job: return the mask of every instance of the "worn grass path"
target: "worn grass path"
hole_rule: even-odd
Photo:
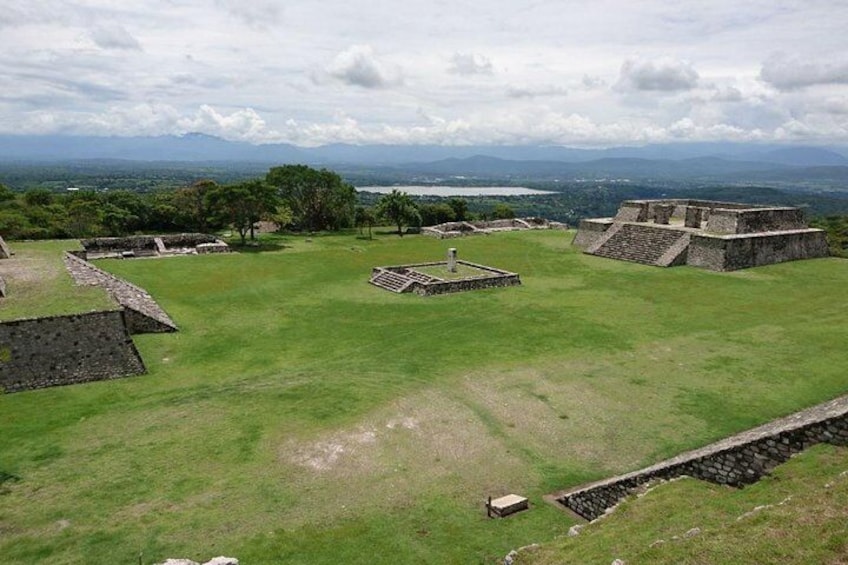
[[[275,251],[98,263],[150,291],[180,327],[179,334],[137,336],[136,341],[151,373],[144,377],[0,396],[0,473],[17,477],[0,485],[0,549],[7,563],[100,563],[161,561],[170,556],[202,560],[220,554],[239,556],[243,563],[491,563],[514,547],[553,538],[573,525],[569,517],[541,501],[546,492],[633,469],[843,393],[848,389],[848,320],[844,315],[848,260],[824,259],[722,274],[687,268],[661,269],[582,255],[570,246],[571,235],[556,231],[509,233],[452,241],[463,259],[520,273],[523,286],[425,298],[385,292],[366,283],[372,266],[441,260],[449,244],[428,238],[383,236],[368,242],[349,235],[278,239]],[[486,520],[483,498],[510,492],[530,496],[533,510],[504,520]]]

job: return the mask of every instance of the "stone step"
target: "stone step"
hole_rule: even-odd
[[[413,279],[398,273],[384,270],[371,278],[369,282],[374,285],[396,293],[400,293],[405,292],[414,281]]]
[[[622,224],[620,229],[596,248],[592,254],[613,259],[632,261],[644,264],[657,265],[684,235],[678,231],[635,224]]]

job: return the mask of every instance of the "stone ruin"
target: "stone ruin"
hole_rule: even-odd
[[[395,293],[413,292],[422,296],[451,293],[488,288],[514,286],[521,285],[519,274],[457,259],[455,247],[448,250],[447,261],[420,263],[393,266],[373,267],[369,283]],[[459,278],[441,278],[431,273],[422,272],[421,267],[444,267],[447,272],[455,273],[460,265],[466,266],[477,273],[473,275]]]
[[[685,199],[623,201],[615,217],[582,220],[573,244],[588,254],[664,267],[686,264],[716,271],[728,271],[788,261],[829,256],[825,231],[806,227],[800,208]]]
[[[421,234],[437,237],[443,239],[473,235],[484,235],[504,231],[552,229],[566,230],[568,225],[558,222],[550,221],[543,218],[528,217],[524,218],[507,219],[488,221],[469,221],[449,222],[421,228]]]
[[[195,233],[183,233],[185,234],[153,235],[139,235],[135,236],[94,238],[80,240],[84,251],[78,254],[85,259],[148,257],[230,252],[229,246],[214,235]]]

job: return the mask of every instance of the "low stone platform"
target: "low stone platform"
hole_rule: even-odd
[[[519,218],[485,221],[468,221],[448,222],[431,226],[421,227],[421,234],[436,237],[443,239],[461,237],[468,235],[487,235],[493,233],[505,231],[550,229],[567,230],[567,224],[536,217]]]
[[[529,503],[527,498],[514,494],[510,494],[493,500],[487,503],[487,510],[490,517],[492,516],[501,518],[517,512],[525,510],[529,508]]]
[[[521,284],[519,275],[511,272],[456,259],[456,264],[471,268],[477,271],[479,275],[460,278],[443,278],[416,270],[427,267],[447,267],[447,262],[432,262],[393,266],[373,267],[369,283],[389,291],[397,293],[413,292],[423,296],[467,291],[498,287],[516,286]]]

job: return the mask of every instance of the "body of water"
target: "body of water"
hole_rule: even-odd
[[[525,195],[538,195],[553,194],[553,192],[513,186],[487,186],[483,187],[455,186],[411,185],[405,186],[366,186],[356,187],[356,191],[386,194],[394,190],[404,192],[412,196],[441,196],[445,197],[460,196],[502,196]]]

